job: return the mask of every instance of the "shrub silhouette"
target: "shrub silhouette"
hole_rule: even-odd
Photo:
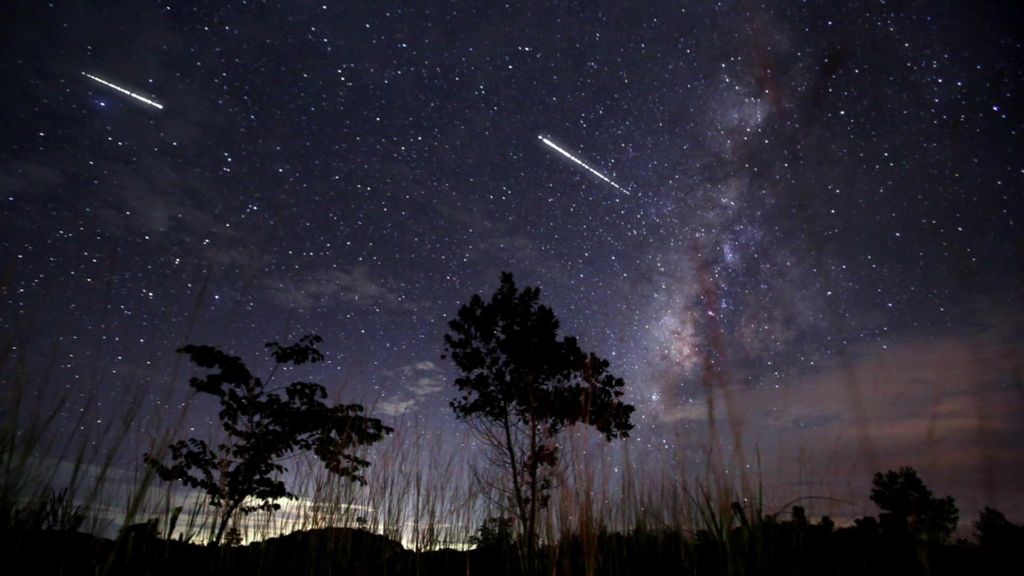
[[[1024,544],[1024,527],[1010,522],[1001,511],[986,506],[979,514],[978,520],[974,521],[975,534],[979,543],[983,546],[1001,549],[1007,549]]]
[[[887,471],[884,475],[880,472],[876,473],[872,483],[871,500],[876,503],[882,512],[879,516],[879,525],[882,532],[892,535],[907,535],[933,542],[945,542],[956,528],[959,512],[952,497],[936,498],[918,476],[916,470],[910,467],[902,467],[897,471]]]
[[[478,530],[477,534],[469,537],[469,544],[481,548],[498,548],[505,549],[510,548],[513,542],[512,519],[503,517],[487,517]]]
[[[539,304],[540,289],[531,287],[518,290],[511,273],[502,272],[499,288],[487,303],[477,294],[458,311],[457,317],[448,323],[449,331],[444,337],[445,355],[450,357],[462,374],[454,381],[461,395],[450,403],[458,419],[471,422],[482,441],[491,448],[494,462],[507,473],[512,485],[509,495],[525,541],[527,570],[534,570],[536,522],[538,510],[546,505],[552,484],[551,474],[559,459],[556,437],[566,426],[581,423],[595,427],[608,440],[627,436],[632,427],[630,416],[635,409],[621,400],[624,381],[608,372],[608,362],[592,353],[582,351],[574,337],[558,337],[559,322],[550,308]]]
[[[11,504],[0,507],[0,532],[7,530],[31,531],[36,530],[77,531],[85,521],[88,511],[85,507],[75,503],[67,488],[58,491],[51,488],[47,490],[40,496],[23,505],[18,506]]]
[[[229,547],[240,546],[243,540],[241,532],[237,526],[233,526],[227,530],[223,538],[224,544]]]
[[[320,384],[298,381],[284,387],[284,396],[267,390],[264,380],[253,376],[239,357],[228,355],[215,346],[187,345],[177,352],[187,354],[198,367],[217,370],[202,377],[191,377],[190,386],[198,392],[217,397],[221,405],[219,416],[228,439],[214,447],[195,437],[169,445],[171,465],[164,464],[159,457],[147,453],[143,459],[166,481],[178,481],[187,486],[205,491],[212,506],[221,510],[214,544],[218,543],[235,512],[239,510],[244,514],[257,510],[278,510],[276,499],[294,496],[277,476],[288,470],[278,461],[296,451],[312,451],[332,473],[365,484],[362,472],[370,463],[354,453],[352,449],[374,443],[393,431],[378,419],[363,416],[364,408],[358,404],[325,405],[326,391]],[[323,355],[316,347],[323,339],[316,334],[303,336],[297,343],[285,347],[273,341],[266,345],[277,365],[313,363],[323,360]]]

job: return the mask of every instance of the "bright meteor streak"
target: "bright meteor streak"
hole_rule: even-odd
[[[587,170],[604,181],[608,183],[620,191],[628,195],[630,194],[629,191],[623,188],[602,174],[557,145],[543,136],[537,136],[541,141],[561,154]]]
[[[145,103],[158,109],[163,109],[162,105],[130,91],[97,77],[84,72],[82,72],[83,75],[95,81],[112,88],[122,93]]]

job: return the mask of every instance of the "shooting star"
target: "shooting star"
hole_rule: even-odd
[[[158,109],[163,109],[163,105],[120,87],[114,84],[95,76],[82,72],[83,75],[95,81],[112,88],[122,93],[145,103]]]
[[[545,144],[584,168],[593,174],[625,194],[630,195],[629,191],[623,188],[602,174],[557,145],[543,136],[538,136],[539,139]]]

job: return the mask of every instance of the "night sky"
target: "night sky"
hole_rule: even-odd
[[[0,327],[4,381],[12,380],[16,364],[45,390],[73,397],[57,424],[66,433],[86,434],[137,397],[147,409],[135,426],[141,439],[177,414],[190,369],[174,350],[187,342],[217,344],[261,367],[262,343],[319,332],[329,361],[305,372],[342,400],[364,402],[386,421],[453,438],[459,428],[448,406],[454,369],[441,355],[445,324],[472,294],[494,292],[502,269],[541,291],[569,334],[609,361],[638,408],[631,442],[640,457],[680,467],[699,463],[708,442],[707,396],[714,393],[723,443],[737,432],[781,502],[794,494],[837,492],[867,498],[871,472],[912,464],[936,493],[956,496],[966,523],[981,504],[995,505],[1019,523],[1024,512],[1024,269],[1024,34],[1019,3],[802,2],[316,3],[311,2],[14,2],[0,8]],[[543,144],[543,135],[616,183],[614,187]],[[210,430],[215,403],[190,410],[188,426]],[[164,106],[158,110],[83,75],[97,76]]]

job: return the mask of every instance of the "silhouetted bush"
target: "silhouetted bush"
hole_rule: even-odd
[[[284,395],[267,390],[267,383],[252,374],[239,357],[228,355],[216,347],[188,345],[177,351],[188,355],[198,367],[218,370],[203,377],[192,377],[189,383],[195,391],[218,397],[222,407],[219,416],[228,440],[214,447],[195,437],[169,445],[172,464],[166,465],[158,455],[146,454],[143,460],[166,481],[176,481],[205,492],[211,505],[222,510],[213,543],[218,543],[237,509],[244,514],[258,510],[278,510],[277,499],[294,497],[279,476],[288,470],[278,461],[295,451],[312,451],[334,475],[364,483],[362,472],[370,463],[355,453],[353,449],[375,443],[393,431],[378,419],[364,416],[364,407],[358,404],[328,406],[322,402],[327,396],[325,388],[317,383],[295,382],[284,388]],[[299,365],[322,361],[324,356],[316,346],[323,340],[316,334],[303,336],[297,343],[287,346],[272,342],[265,344],[277,364]]]
[[[982,546],[1000,549],[1009,549],[1015,547],[1024,547],[1024,526],[1014,524],[1009,521],[1001,511],[986,506],[980,513],[974,524],[976,538]]]
[[[877,472],[874,477],[871,498],[883,512],[878,516],[882,532],[898,537],[906,534],[932,542],[945,542],[956,528],[959,512],[952,497],[936,498],[919,477],[915,469],[903,466],[899,471]]]

